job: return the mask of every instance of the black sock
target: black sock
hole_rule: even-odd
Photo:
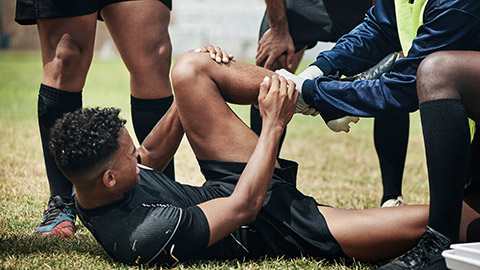
[[[255,106],[251,105],[250,114],[250,126],[253,131],[259,136],[261,132],[262,128],[262,119],[259,111]],[[279,142],[279,147],[277,155],[277,159],[279,157],[281,149],[282,146],[286,135],[286,128],[285,128]]]
[[[426,157],[429,177],[430,199],[430,208],[428,225],[446,236],[453,242],[458,242],[458,237],[464,188],[466,180],[468,163],[470,148],[470,134],[466,111],[461,101],[456,99],[442,99],[426,102],[419,104],[423,132],[425,145]]]
[[[58,168],[52,155],[49,150],[48,144],[50,140],[50,130],[56,119],[62,117],[64,113],[73,111],[82,107],[82,92],[73,93],[60,90],[41,84],[38,99],[38,117],[44,157],[46,169],[50,190],[50,196],[60,195],[63,198],[72,198],[72,184],[61,172]]]
[[[397,197],[402,195],[402,182],[409,135],[409,113],[403,113],[401,114],[383,117],[376,117],[374,124],[374,142],[379,161],[381,171],[383,187],[383,196],[381,202],[381,204],[390,199],[396,199]]]
[[[173,101],[173,95],[168,97],[157,99],[141,99],[131,96],[131,109],[133,126],[135,131],[136,137],[141,144],[147,136],[160,119],[163,117],[170,107]],[[163,173],[173,180],[175,179],[174,162],[173,158],[164,170]]]

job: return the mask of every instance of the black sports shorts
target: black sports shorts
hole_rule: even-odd
[[[282,169],[275,169],[273,177],[263,206],[257,217],[256,221],[250,224],[263,241],[262,246],[266,249],[257,254],[250,254],[250,256],[278,256],[295,257],[302,254],[320,258],[333,259],[346,257],[338,243],[331,234],[324,217],[318,209],[319,204],[312,198],[301,193],[295,186],[298,163],[286,160],[279,160]],[[217,161],[198,161],[206,181],[204,185],[210,185],[225,189],[232,192],[246,164],[242,163]],[[248,250],[252,253],[260,252],[256,248],[260,243],[254,241],[249,246],[249,241],[243,242]]]
[[[367,10],[371,7],[371,0],[286,0],[286,9],[289,31],[294,43],[296,52],[306,47],[311,48],[315,46],[318,41],[329,42],[335,42],[343,35],[347,33],[357,25],[361,23]],[[267,12],[265,12],[260,28],[260,39],[269,28]]]
[[[22,25],[27,25],[36,24],[36,19],[62,18],[78,16],[90,14],[98,11],[109,4],[126,1],[131,1],[129,0],[17,0],[16,7],[15,21]],[[167,6],[171,11],[172,7],[172,0],[159,0]]]

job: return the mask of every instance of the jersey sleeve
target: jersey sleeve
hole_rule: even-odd
[[[417,35],[407,56],[399,60],[395,63],[391,73],[382,75],[378,80],[346,82],[337,81],[323,77],[305,81],[302,87],[302,96],[308,104],[316,108],[319,112],[337,115],[353,115],[366,117],[391,114],[408,111],[414,111],[418,109],[418,99],[416,89],[416,74],[421,61],[430,54],[437,51],[456,50],[473,50],[478,51],[480,47],[480,37],[477,33],[480,29],[480,20],[478,16],[478,7],[469,8],[475,12],[470,12],[466,9],[461,10],[454,7],[431,6],[424,16],[424,23],[419,29]]]
[[[172,240],[171,244],[174,245],[171,251],[173,256],[179,259],[188,259],[194,257],[203,251],[208,247],[210,232],[208,222],[203,212],[199,207],[195,205],[185,209],[179,224],[178,230]]]

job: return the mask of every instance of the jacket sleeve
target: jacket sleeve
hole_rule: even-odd
[[[460,8],[442,5],[446,1],[432,1],[427,4],[424,16],[424,23],[418,30],[417,35],[407,56],[399,60],[395,63],[391,73],[382,75],[378,80],[346,82],[336,81],[324,77],[305,81],[302,87],[302,95],[308,104],[315,107],[319,112],[337,115],[353,115],[365,117],[415,111],[418,107],[418,99],[416,89],[416,74],[421,61],[430,54],[437,51],[456,50],[473,50],[478,51],[480,47],[480,19],[479,4],[470,2],[469,6]],[[358,45],[354,41],[346,41],[342,46],[343,50],[340,63],[348,60],[355,69],[351,68],[355,73],[360,65],[357,61],[365,62],[367,60],[357,60],[351,57],[343,56],[352,53],[351,49]],[[340,66],[334,58],[333,70]],[[362,53],[367,52],[359,48]],[[324,56],[330,58],[330,54]]]
[[[341,37],[332,49],[320,53],[313,65],[317,65],[327,76],[338,71],[342,74],[349,76],[357,74],[364,71],[373,66],[390,53],[401,51],[397,30],[394,5],[393,0],[385,0],[383,1],[377,1],[376,5],[367,11],[364,21],[349,33]]]

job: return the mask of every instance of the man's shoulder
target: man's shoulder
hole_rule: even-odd
[[[155,259],[168,244],[176,232],[181,220],[183,209],[171,205],[153,201],[141,201],[133,199],[133,200],[98,214],[89,216],[84,213],[78,215],[95,237],[108,253],[115,259],[124,263],[131,264],[146,264]]]

